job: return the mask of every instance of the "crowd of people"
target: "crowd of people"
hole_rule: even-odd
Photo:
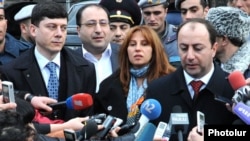
[[[63,6],[55,2],[39,2],[25,5],[13,17],[18,24],[21,32],[19,39],[8,33],[4,7],[0,7],[0,85],[4,81],[11,81],[15,90],[15,102],[4,103],[4,96],[0,94],[0,140],[13,141],[17,140],[24,141],[65,141],[64,129],[70,129],[81,134],[81,130],[85,128],[91,116],[103,113],[120,119],[124,122],[105,136],[105,140],[122,140],[118,136],[123,136],[130,132],[119,133],[123,125],[130,125],[139,121],[141,116],[140,107],[145,100],[150,99],[157,100],[161,105],[162,111],[159,117],[149,122],[156,126],[161,122],[169,122],[173,107],[180,106],[183,113],[188,113],[189,123],[187,130],[183,135],[183,140],[194,141],[204,141],[204,131],[197,133],[197,121],[196,112],[200,111],[205,114],[206,125],[232,125],[234,121],[241,119],[232,110],[234,105],[218,102],[213,98],[221,96],[231,100],[235,93],[227,78],[229,74],[235,71],[240,71],[246,79],[246,84],[250,84],[250,58],[248,54],[250,50],[249,42],[250,36],[250,0],[228,0],[228,4],[224,6],[210,7],[207,0],[179,0],[171,1],[179,12],[183,22],[178,25],[169,24],[166,18],[170,1],[166,0],[100,0],[100,4],[88,4],[80,8],[76,14],[77,35],[83,44],[77,50],[64,47],[67,36],[68,13]],[[79,93],[92,96],[93,104],[80,110],[63,106],[56,108],[50,105],[64,105],[68,99]],[[178,136],[174,134],[170,136],[170,141],[178,141]],[[97,130],[102,131],[104,127],[99,125]],[[199,90],[195,85],[199,83]]]

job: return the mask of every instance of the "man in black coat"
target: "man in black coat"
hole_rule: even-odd
[[[232,112],[228,111],[224,103],[218,102],[213,98],[218,95],[231,99],[234,94],[234,92],[227,79],[228,74],[221,69],[219,66],[212,62],[217,49],[216,36],[216,31],[208,22],[203,19],[193,19],[186,22],[180,26],[177,32],[178,34],[178,48],[181,59],[182,66],[173,73],[158,79],[149,84],[147,91],[147,99],[152,98],[157,100],[161,103],[162,111],[160,117],[152,122],[157,126],[160,121],[169,122],[173,107],[177,105],[181,107],[183,113],[188,113],[189,123],[187,133],[184,133],[184,140],[186,140],[188,132],[197,124],[196,114],[198,110],[205,114],[205,123],[210,125],[213,124],[232,124],[237,118]],[[196,95],[191,85],[192,81],[202,81],[202,85],[199,91]],[[177,140],[177,136],[172,134],[170,140]]]
[[[63,47],[65,42],[67,31],[67,12],[62,6],[54,2],[52,3],[40,3],[35,6],[32,13],[31,20],[32,24],[30,28],[32,34],[35,38],[36,43],[35,47],[29,50],[11,63],[4,65],[0,68],[1,80],[7,80],[13,82],[15,90],[26,91],[31,94],[24,93],[19,96],[31,102],[32,105],[37,109],[43,109],[50,112],[53,110],[46,104],[55,103],[58,101],[64,101],[71,96],[78,93],[86,93],[93,94],[95,93],[96,81],[95,68],[93,64],[83,58],[82,56],[78,55],[72,50]],[[82,116],[91,115],[91,108],[84,110],[70,110],[65,107],[53,112],[53,116],[50,116],[51,119],[59,119],[65,121],[75,117]],[[56,98],[51,97],[47,88],[49,86],[50,70],[46,67],[48,63],[54,63],[56,66],[56,76],[59,83],[57,89]]]

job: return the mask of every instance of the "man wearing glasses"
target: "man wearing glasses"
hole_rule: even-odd
[[[140,0],[138,4],[141,7],[143,20],[144,23],[149,26],[156,31],[161,39],[162,43],[163,43],[166,54],[168,55],[169,61],[173,66],[178,67],[180,66],[180,58],[178,52],[176,37],[176,27],[173,25],[167,23],[166,20],[167,13],[168,7],[168,2],[165,0]]]
[[[31,48],[31,45],[29,44],[18,40],[11,35],[7,33],[7,20],[5,17],[5,12],[3,7],[0,7],[0,65],[6,64],[7,63],[19,56],[20,56],[21,53]]]
[[[95,4],[89,4],[91,5],[82,6],[84,7],[80,8],[76,15],[76,19],[78,36],[79,36],[82,42],[82,47],[78,49],[77,48],[77,52],[82,54],[82,56],[91,62],[95,65],[96,73],[97,84],[96,87],[96,92],[98,92],[100,82],[110,75],[118,68],[118,52],[119,48],[118,45],[114,44],[110,44],[112,35],[110,28],[109,22],[109,14],[107,10],[103,7],[101,5]]]

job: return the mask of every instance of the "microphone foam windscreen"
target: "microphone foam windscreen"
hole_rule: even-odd
[[[246,85],[246,82],[244,77],[242,73],[243,72],[237,71],[233,71],[235,72],[230,73],[228,77],[230,84],[234,90],[236,90]]]
[[[89,94],[83,93],[79,93],[77,94],[76,94],[70,97],[66,100],[66,104],[68,109],[81,110],[88,108],[93,105],[93,100],[91,95]]]
[[[157,100],[153,99],[148,99],[144,101],[141,106],[140,109],[141,114],[145,115],[149,120],[153,120],[159,117],[161,113],[162,110],[161,105]]]
[[[95,121],[93,120],[88,120],[85,124],[81,131],[81,135],[84,137],[87,137],[84,139],[89,139],[97,133],[98,129],[98,127]]]
[[[176,105],[172,108],[172,112],[175,113],[182,113],[182,108],[178,105]]]

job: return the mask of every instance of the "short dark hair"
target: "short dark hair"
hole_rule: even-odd
[[[102,5],[96,4],[88,4],[86,5],[85,5],[78,10],[76,16],[76,23],[78,26],[82,26],[81,25],[82,12],[87,8],[92,6],[101,8],[102,9],[107,13],[107,17],[110,22],[110,16],[108,15],[110,15],[108,10],[104,7]]]
[[[31,23],[37,26],[38,26],[41,21],[46,17],[51,19],[60,18],[67,18],[68,21],[68,14],[66,10],[61,4],[51,1],[49,2],[41,2],[39,3],[33,8],[31,18]]]
[[[177,32],[177,41],[178,39],[179,32],[183,26],[189,23],[198,23],[203,24],[206,28],[209,34],[209,37],[211,45],[213,45],[216,41],[217,32],[216,31],[212,24],[208,21],[204,19],[200,18],[193,18],[184,22],[178,27]]]
[[[19,113],[15,111],[3,110],[4,111],[0,111],[0,140],[9,141],[25,141],[30,137],[37,141],[37,134],[35,130],[27,124],[26,125],[23,121],[22,123],[23,118]]]
[[[205,7],[209,6],[209,0],[200,0],[200,3],[203,8],[207,8]],[[185,1],[186,0],[176,0],[176,5],[175,6],[177,10],[180,10],[181,8],[181,3]]]

